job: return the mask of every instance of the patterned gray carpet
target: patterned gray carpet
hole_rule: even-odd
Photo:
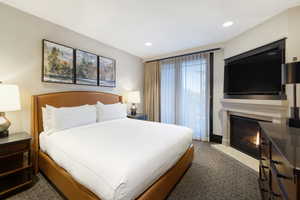
[[[168,200],[260,200],[260,195],[257,182],[258,174],[254,171],[228,156],[212,148],[209,143],[195,142],[195,157],[192,165],[183,178],[177,185],[168,198]],[[64,200],[59,194],[47,181],[42,175],[38,175],[38,182],[31,188],[27,190],[9,198],[9,200]]]

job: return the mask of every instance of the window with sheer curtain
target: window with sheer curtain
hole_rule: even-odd
[[[196,54],[168,59],[160,61],[161,89],[160,93],[161,103],[161,122],[182,125],[193,129],[194,133],[193,138],[200,140],[208,140],[209,110],[209,53],[204,53],[200,54]]]

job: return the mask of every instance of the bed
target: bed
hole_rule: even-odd
[[[46,140],[42,140],[43,130],[41,108],[46,105],[51,105],[57,107],[66,107],[77,106],[87,104],[95,104],[98,100],[105,104],[117,103],[123,101],[120,96],[107,93],[79,91],[77,92],[66,92],[38,95],[33,96],[32,131],[34,138],[33,144],[35,172],[41,171],[56,187],[67,198],[73,200],[93,200],[106,199],[137,199],[141,200],[148,199],[165,199],[172,189],[181,178],[192,162],[194,149],[192,145],[187,146],[187,138],[182,138],[172,141],[165,139],[160,139],[161,145],[155,141],[156,134],[162,134],[158,131],[165,131],[168,138],[171,134],[180,136],[180,131],[187,131],[182,128],[170,125],[166,126],[165,129],[159,128],[160,124],[151,122],[141,121],[130,119],[117,120],[89,125],[68,130],[55,134]],[[97,129],[106,136],[101,136],[97,143],[102,148],[94,148],[89,157],[83,153],[88,151],[81,150],[83,154],[75,153],[71,155],[70,146],[79,145],[84,137],[86,141],[81,144],[89,144],[93,143],[93,138],[98,136]],[[61,158],[66,156],[61,153],[69,151],[69,155],[86,164],[90,163],[86,169],[78,167],[73,169],[67,166],[77,166],[78,164],[69,164]],[[111,157],[113,158],[119,155],[110,144],[114,137],[121,137],[119,141],[123,141],[113,145],[125,150],[121,153],[123,159],[116,159],[113,166]],[[117,133],[123,131],[133,129],[136,131],[125,133],[134,135],[126,137]],[[106,163],[112,166],[110,170],[106,171],[105,164]],[[102,174],[93,174],[97,169],[97,165]],[[145,139],[148,145],[139,145]],[[122,170],[127,169],[125,174],[128,176],[122,176]],[[156,145],[152,152],[149,145]],[[126,138],[136,138],[134,141],[126,140]],[[89,174],[89,176],[79,176],[80,172],[82,174]],[[174,151],[167,151],[167,147],[174,149]],[[126,145],[130,147],[131,151],[125,149]],[[138,159],[142,155],[148,155],[142,159]],[[93,178],[100,176],[104,179],[100,179]],[[86,137],[82,134],[87,134],[91,137]],[[83,145],[83,149],[90,148]],[[104,184],[103,180],[110,183]],[[118,169],[116,166],[123,166]],[[90,177],[88,182],[86,177]],[[186,151],[182,152],[183,147]],[[68,143],[62,142],[68,140]],[[152,159],[153,163],[148,161]],[[144,172],[140,170],[145,168]]]

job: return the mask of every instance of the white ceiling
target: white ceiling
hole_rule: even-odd
[[[4,3],[77,32],[95,39],[101,42],[126,51],[142,58],[147,58],[180,50],[225,41],[239,34],[273,16],[288,8],[298,4],[300,0],[2,0]],[[222,23],[230,20],[234,21],[234,25],[228,28],[223,28]],[[144,42],[150,42],[154,44],[150,47],[145,47]]]

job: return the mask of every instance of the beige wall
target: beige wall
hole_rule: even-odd
[[[275,41],[283,38],[288,36],[288,16],[286,12],[284,12],[274,17],[259,25],[258,25],[251,29],[230,40],[225,43],[224,52],[224,58],[228,58],[253,49]]]
[[[294,8],[292,8],[288,10],[288,31],[287,50],[287,60],[288,62],[292,62],[293,58],[296,57],[298,58],[298,61],[300,61],[300,6]]]
[[[223,97],[224,74],[224,50],[215,53],[214,60],[214,82],[213,111],[213,133],[216,135],[222,135],[222,123],[221,119],[222,115],[221,110],[222,106],[221,104],[221,100]]]
[[[288,14],[288,31],[287,50],[287,62],[292,62],[294,57],[296,57],[299,62],[300,60],[300,6],[297,7],[289,9]],[[294,104],[293,103],[292,91],[292,87],[291,86],[287,86],[287,92],[290,105]],[[297,87],[297,91],[298,97],[297,102],[299,108],[300,106],[300,84],[298,84]]]
[[[143,71],[142,60],[137,57],[99,42],[69,30],[28,14],[22,12],[0,3],[0,81],[7,83],[11,83],[19,85],[21,91],[22,105],[22,110],[17,112],[12,112],[6,113],[12,122],[11,132],[24,130],[29,132],[30,128],[30,106],[31,95],[59,91],[82,90],[102,91],[124,95],[127,91],[136,90],[140,90],[142,95],[143,81]],[[41,83],[42,43],[42,39],[47,39],[101,55],[116,59],[117,63],[117,88],[113,89],[108,88],[70,85],[46,83]]]
[[[286,62],[292,62],[293,57],[298,57],[300,60],[300,37],[299,39],[300,31],[300,6],[298,6],[293,8],[289,9],[257,26],[226,42],[225,45],[224,57],[227,58],[269,43],[283,38],[287,37],[286,54]]]

